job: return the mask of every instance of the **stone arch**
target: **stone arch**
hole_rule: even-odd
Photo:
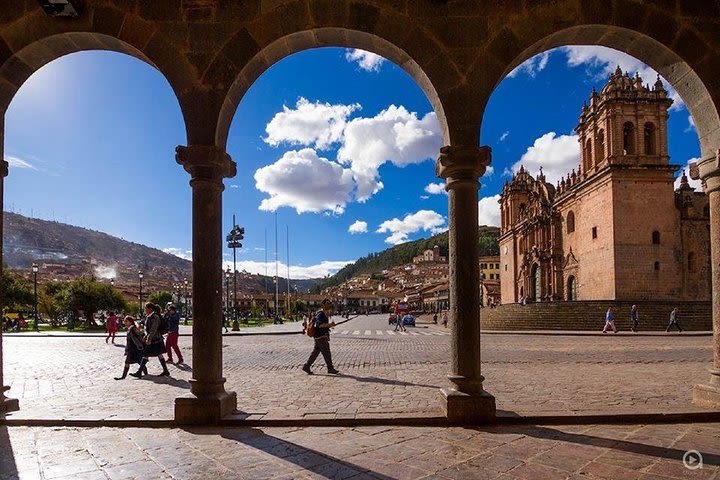
[[[630,121],[628,121],[623,124],[622,129],[622,149],[624,155],[633,155],[636,153],[635,144],[635,125]]]
[[[118,26],[103,28],[106,32],[93,31],[91,26],[85,25],[86,30],[60,31],[62,22],[50,22],[42,16],[34,14],[22,19],[21,23],[35,22],[30,30],[30,34],[21,37],[25,43],[8,45],[12,50],[6,58],[0,57],[0,113],[5,111],[19,89],[32,74],[45,65],[59,58],[77,52],[94,50],[111,51],[128,55],[143,61],[159,71],[163,75],[178,100],[184,118],[188,140],[192,137],[192,117],[188,111],[185,99],[188,93],[194,89],[198,79],[194,69],[174,45],[158,31],[155,25],[136,18],[129,20],[124,12],[112,10],[119,20],[110,23]],[[141,36],[138,31],[130,32],[133,28],[143,32]],[[97,14],[92,19],[98,20]]]
[[[572,275],[568,277],[567,284],[567,301],[577,301],[577,285],[576,276]]]
[[[271,66],[281,60],[295,53],[310,49],[324,47],[341,47],[362,49],[379,55],[393,62],[409,74],[423,91],[430,102],[437,116],[444,144],[449,145],[451,141],[451,135],[443,106],[437,89],[423,68],[405,51],[397,45],[374,34],[337,27],[323,27],[317,29],[295,32],[277,39],[260,49],[250,58],[238,63],[242,65],[228,89],[220,111],[215,136],[215,145],[221,148],[225,148],[231,122],[238,106],[244,95],[256,80]],[[240,36],[246,41],[252,41],[247,31],[242,31],[235,36]],[[430,38],[424,40],[427,46],[435,44]],[[237,48],[241,48],[235,42],[231,42]],[[225,55],[231,55],[233,51],[228,51]],[[223,52],[229,49],[227,44]]]
[[[552,31],[552,21],[539,22],[532,20],[532,24],[548,30],[544,34],[540,31],[535,35],[536,40],[532,42],[533,35],[525,35],[522,40],[529,39],[528,43],[522,44],[520,39],[513,35],[512,40],[518,52],[511,60],[512,53],[505,55],[509,60],[498,76],[495,86],[517,66],[535,55],[554,48],[570,45],[590,45],[603,46],[624,52],[644,62],[663,76],[681,96],[694,120],[699,139],[703,158],[713,156],[720,143],[720,85],[717,81],[717,65],[713,59],[717,56],[708,42],[703,41],[693,28],[686,26],[682,30],[673,14],[657,9],[646,8],[643,12],[644,16],[655,15],[656,22],[632,22],[632,28],[608,24],[588,23]],[[658,31],[664,23],[675,25],[672,35],[681,32],[682,38],[667,38],[668,32]],[[531,22],[530,18],[523,18],[517,23]],[[510,35],[506,30],[497,35]],[[703,44],[704,48],[698,49],[697,44]],[[508,47],[505,52],[513,52],[512,48]]]

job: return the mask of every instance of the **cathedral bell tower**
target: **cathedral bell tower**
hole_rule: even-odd
[[[600,93],[592,91],[589,105],[585,103],[577,126],[575,130],[579,137],[582,169],[585,175],[591,175],[607,165],[645,166],[670,164],[667,149],[667,129],[668,109],[673,102],[668,96],[659,76],[653,86],[643,84],[638,74],[632,77],[618,67]]]

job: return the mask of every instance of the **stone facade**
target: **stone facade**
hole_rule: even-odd
[[[447,257],[441,255],[439,246],[435,245],[432,249],[425,250],[421,255],[415,256],[412,260],[414,264],[427,263],[447,263]]]
[[[501,198],[501,236],[502,302],[578,300],[615,300],[710,301],[709,209],[707,196],[689,186],[684,171],[679,189],[673,190],[674,174],[678,167],[670,164],[667,148],[667,112],[672,102],[659,79],[652,86],[644,85],[639,75],[633,78],[617,69],[601,92],[592,91],[589,103],[583,106],[577,132],[581,148],[581,164],[554,186],[547,182],[543,172],[534,178],[523,168],[504,186]]]

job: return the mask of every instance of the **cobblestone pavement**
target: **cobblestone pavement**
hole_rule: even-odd
[[[445,480],[495,479],[652,480],[687,479],[717,480],[720,476],[720,424],[687,424],[683,425],[603,425],[550,427],[530,426],[467,428],[370,427],[358,428],[304,428],[155,429],[0,427],[0,480],[19,479],[88,480],[101,479],[414,479],[419,478]],[[687,450],[697,450],[702,457],[702,468],[692,470],[684,466],[682,458]]]
[[[449,364],[449,336],[421,334],[438,329],[417,327],[418,336],[377,335],[376,330],[387,330],[387,319],[363,319],[352,321],[339,328],[350,331],[361,330],[357,335],[335,335],[331,343],[335,361],[343,376],[328,376],[320,358],[315,366],[316,375],[306,376],[300,369],[312,347],[312,341],[303,335],[224,337],[224,370],[228,389],[238,392],[238,408],[256,418],[336,418],[440,415],[438,388],[445,385]],[[706,381],[712,356],[711,338],[682,336],[641,337],[619,336],[591,337],[519,335],[487,335],[482,338],[483,368],[486,389],[496,396],[498,410],[523,414],[652,413],[698,410],[690,404],[692,384]],[[172,419],[174,398],[188,390],[191,373],[188,366],[170,366],[173,378],[151,376],[141,379],[112,380],[122,370],[122,347],[106,345],[102,338],[35,338],[6,336],[5,341],[5,372],[11,395],[21,400],[21,411],[11,415],[15,418],[129,418]],[[184,361],[190,363],[189,338],[181,338],[181,346],[187,353]],[[158,361],[150,360],[149,373],[159,373]]]

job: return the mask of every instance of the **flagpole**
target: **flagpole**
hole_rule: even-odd
[[[278,286],[279,288],[278,279],[278,241],[277,218],[277,211],[275,211],[275,316],[278,317],[278,310],[279,304],[278,306],[279,297]]]

